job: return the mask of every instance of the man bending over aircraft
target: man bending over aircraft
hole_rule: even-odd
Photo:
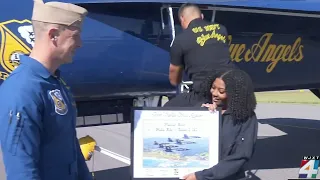
[[[77,112],[74,99],[71,93],[60,78],[59,69],[60,65],[72,62],[72,58],[77,48],[81,47],[81,40],[80,35],[83,21],[87,13],[86,9],[69,3],[53,2],[49,2],[45,3],[41,0],[34,0],[34,4],[32,18],[32,23],[35,35],[35,42],[32,50],[30,56],[20,56],[21,63],[3,83],[0,87],[0,97],[1,101],[0,116],[0,140],[7,180],[93,180],[82,154],[76,132],[76,122]]]
[[[181,6],[178,13],[181,25],[184,31],[176,37],[171,48],[171,58],[169,70],[169,77],[170,83],[174,86],[180,84],[182,79],[183,69],[185,70],[188,76],[193,82],[192,90],[188,93],[183,93],[178,95],[174,98],[167,102],[164,106],[192,106],[202,99],[199,92],[201,82],[209,75],[206,74],[219,69],[226,69],[237,68],[231,61],[228,43],[227,42],[227,30],[223,25],[215,23],[211,23],[204,20],[200,9],[196,5],[187,3]]]

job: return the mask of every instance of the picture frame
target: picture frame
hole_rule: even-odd
[[[214,112],[210,112],[206,107],[134,107],[131,110],[131,149],[130,147],[131,159],[130,174],[131,180],[177,180],[190,173],[209,168],[217,164],[219,160],[220,146],[219,146],[221,119],[221,107]]]

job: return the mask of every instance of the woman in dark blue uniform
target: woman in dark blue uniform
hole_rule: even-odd
[[[220,141],[220,156],[218,164],[208,169],[189,174],[184,177],[185,180],[211,180],[215,179],[224,180],[235,180],[245,178],[244,166],[250,159],[254,151],[255,144],[257,137],[258,122],[255,114],[256,102],[253,85],[251,79],[248,74],[240,70],[230,70],[228,71],[220,72],[208,78],[202,86],[203,93],[206,96],[209,103],[204,102],[205,104],[202,103],[198,106],[206,107],[210,110],[215,110],[217,106],[222,107],[222,121]]]

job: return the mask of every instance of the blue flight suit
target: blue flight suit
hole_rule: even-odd
[[[91,180],[92,178],[82,154],[76,134],[76,120],[77,112],[72,95],[59,77],[59,70],[55,77],[39,62],[27,56],[20,56],[21,63],[3,83],[0,87],[0,97],[1,101],[0,116],[0,132],[1,148],[3,155],[3,159],[7,176],[7,180]]]

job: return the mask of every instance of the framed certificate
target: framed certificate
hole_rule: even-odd
[[[217,164],[219,159],[219,131],[221,111],[211,112],[206,108],[194,108],[144,107],[136,107],[132,109],[131,134],[131,179],[134,180],[176,180],[190,173],[209,168]]]

